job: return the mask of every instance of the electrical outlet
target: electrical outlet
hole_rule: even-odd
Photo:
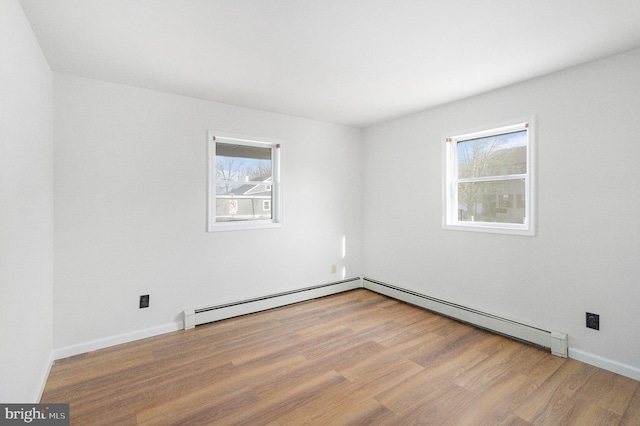
[[[599,330],[599,316],[600,315],[587,312],[586,315],[586,327],[592,329]]]
[[[337,272],[337,266],[334,264],[332,264],[331,267],[331,273],[334,274]]]
[[[149,306],[149,295],[141,295],[140,298],[139,304],[139,308],[148,308]]]

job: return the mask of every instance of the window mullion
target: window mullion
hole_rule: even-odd
[[[456,182],[460,183],[477,182],[483,182],[502,181],[522,179],[527,179],[529,174],[518,174],[516,175],[492,176],[486,177],[482,177],[460,178],[456,179]]]
[[[255,185],[272,185],[272,181],[255,181],[233,180],[220,180],[216,179],[216,183],[233,184],[239,184],[246,185],[250,184]]]

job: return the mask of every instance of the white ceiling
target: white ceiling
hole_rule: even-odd
[[[640,47],[640,0],[251,0],[20,0],[52,69],[60,72],[254,108],[361,127],[501,87],[631,49]]]

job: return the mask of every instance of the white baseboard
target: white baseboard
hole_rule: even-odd
[[[82,343],[65,347],[54,349],[53,358],[56,360],[113,346],[155,336],[183,329],[183,323],[181,321],[135,331],[118,335]]]
[[[577,360],[605,370],[612,372],[640,381],[640,368],[635,367],[628,365],[593,354],[577,349],[569,347],[569,358]]]
[[[33,400],[34,403],[39,403],[41,400],[51,369],[54,363],[54,356],[53,351],[51,351],[47,364],[44,369],[44,371],[41,377],[39,389],[36,394]]]

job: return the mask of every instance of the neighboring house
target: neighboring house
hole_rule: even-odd
[[[219,222],[263,219],[267,220],[272,218],[272,177],[259,177],[254,181],[229,190],[226,194],[216,194],[216,220]]]

